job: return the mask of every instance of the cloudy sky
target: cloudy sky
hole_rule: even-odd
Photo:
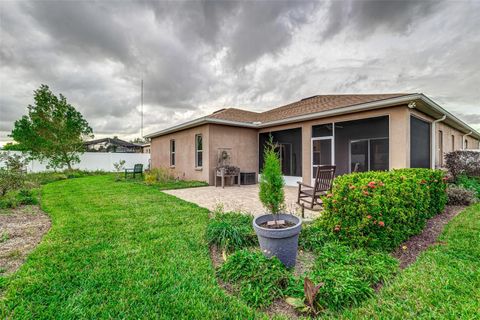
[[[32,100],[32,91],[45,83],[56,93],[63,93],[72,104],[80,110],[93,128],[96,137],[117,135],[129,139],[140,136],[140,81],[144,79],[144,94],[145,134],[192,118],[201,116],[223,107],[237,107],[259,111],[317,94],[344,93],[423,92],[474,127],[480,128],[480,1],[441,2],[437,1],[343,1],[321,2],[292,1],[224,2],[196,1],[175,2],[79,1],[0,1],[0,143],[7,141],[15,120],[21,117]]]

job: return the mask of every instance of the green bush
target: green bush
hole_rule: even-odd
[[[302,228],[302,230],[299,236],[299,247],[305,250],[315,251],[323,247],[324,244],[332,238],[330,234],[326,230],[322,223],[322,218],[318,218],[310,224],[305,224]]]
[[[0,196],[0,208],[4,209],[7,208],[15,208],[21,205],[29,205],[38,204],[38,200],[35,194],[32,190],[28,189],[22,189],[18,190],[11,191],[4,195],[5,196]]]
[[[457,184],[467,189],[473,190],[475,192],[476,196],[476,197],[480,199],[480,178],[476,177],[469,177],[465,175],[459,175],[457,179]]]
[[[269,258],[265,257],[260,251],[251,251],[244,249],[236,252],[228,257],[227,261],[219,268],[218,274],[221,279],[231,284],[242,300],[252,307],[266,307],[270,305],[272,301],[283,296],[289,282],[291,275],[277,257]]]
[[[329,309],[336,311],[353,305],[357,305],[374,294],[373,285],[385,282],[391,278],[398,270],[398,261],[389,255],[363,249],[353,249],[348,246],[333,242],[328,242],[321,249],[317,251],[317,257],[314,264],[313,270],[306,275],[316,284],[323,282],[323,285],[316,296],[317,310]],[[296,288],[290,288],[291,292],[296,292],[295,296],[303,298],[303,278],[298,278],[295,284]]]
[[[259,197],[262,204],[270,213],[275,214],[279,213],[285,207],[284,203],[285,199],[284,190],[283,188],[285,183],[281,169],[281,164],[276,150],[277,146],[273,142],[271,135],[264,152],[264,164],[260,179],[260,186]]]
[[[0,168],[0,196],[4,196],[10,191],[21,189],[24,184],[25,180],[25,175],[22,171],[11,170]]]
[[[350,174],[337,177],[334,182],[332,193],[323,198],[325,210],[322,219],[322,224],[328,234],[357,247],[366,247],[387,250],[391,250],[410,237],[422,231],[427,219],[443,211],[447,199],[446,194],[446,185],[442,171],[426,169],[401,169],[385,172],[378,172],[374,171]]]
[[[476,195],[474,190],[468,189],[462,186],[459,186],[452,184],[447,187],[447,191],[448,203],[450,205],[467,205],[467,206],[476,202]]]
[[[232,212],[225,213],[216,211],[207,226],[206,235],[207,240],[210,245],[216,245],[223,249],[230,251],[236,250],[254,245],[258,242],[252,226],[253,216]]]
[[[171,169],[164,167],[160,167],[158,168],[154,168],[145,173],[144,176],[145,183],[150,185],[158,182],[160,183],[164,183],[175,180],[174,175]]]

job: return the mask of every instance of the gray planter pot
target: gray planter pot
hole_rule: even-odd
[[[298,239],[301,228],[302,222],[300,218],[289,214],[276,214],[277,220],[285,220],[295,224],[294,226],[283,229],[270,229],[261,227],[260,225],[268,221],[274,220],[274,215],[270,214],[266,215],[258,216],[253,221],[253,226],[258,238],[261,250],[266,256],[270,257],[275,256],[288,268],[295,266],[298,246]]]

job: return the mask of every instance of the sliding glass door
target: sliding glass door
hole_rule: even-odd
[[[311,146],[312,154],[312,179],[314,179],[316,175],[317,169],[319,165],[333,165],[333,137],[318,137],[316,138],[312,138],[312,148]]]
[[[350,141],[350,172],[362,172],[374,170],[378,171],[387,170],[389,169],[389,153],[388,138],[376,138],[374,139],[363,139]]]

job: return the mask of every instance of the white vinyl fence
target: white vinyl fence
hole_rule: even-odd
[[[136,164],[143,164],[145,170],[149,167],[150,159],[150,154],[144,153],[115,153],[93,152],[86,152],[80,155],[80,162],[73,165],[73,168],[90,171],[103,170],[101,171],[111,172],[115,171],[113,164],[125,159],[125,168],[132,168]],[[34,160],[27,165],[27,172],[33,172],[52,171],[47,168],[47,162],[44,163]],[[0,151],[1,153],[22,154],[21,152],[15,151]],[[3,167],[4,163],[0,162],[0,167]]]

